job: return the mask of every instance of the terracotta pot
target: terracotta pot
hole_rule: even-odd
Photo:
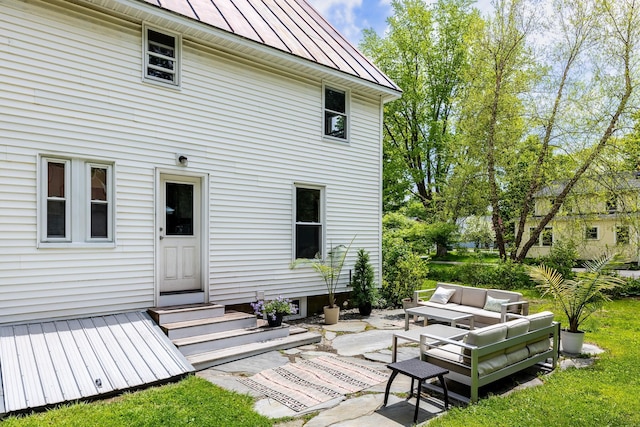
[[[324,306],[324,316],[325,318],[324,323],[328,325],[336,324],[338,323],[339,315],[339,310],[340,310],[339,306],[330,307],[328,306]]]
[[[403,309],[417,307],[417,301],[415,301],[410,298],[404,298],[402,301],[403,305]]]
[[[566,353],[575,354],[581,353],[584,340],[585,333],[582,331],[574,332],[570,332],[566,330],[562,330],[560,342],[561,346],[561,350]]]

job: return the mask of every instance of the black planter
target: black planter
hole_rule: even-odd
[[[265,316],[267,317],[268,324],[270,327],[274,327],[281,326],[282,324],[283,319],[284,315],[283,313],[276,313],[275,315],[275,319],[270,315]]]
[[[370,302],[362,304],[358,307],[360,315],[364,316],[368,316],[371,314],[372,310],[372,305]]]

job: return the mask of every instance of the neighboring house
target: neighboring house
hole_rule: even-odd
[[[400,90],[303,0],[175,0],[170,2],[133,0],[6,0],[0,6],[0,324],[112,313],[193,302],[239,304],[280,295],[300,300],[326,292],[320,277],[309,267],[289,269],[295,257],[309,257],[355,238],[353,247],[369,250],[379,281],[381,257],[381,145],[383,104],[400,96]],[[337,291],[348,291],[346,273]],[[353,264],[354,250],[344,271]]]
[[[640,175],[634,172],[608,176],[605,182],[594,183],[588,180],[581,182],[567,198],[553,220],[548,224],[540,235],[537,243],[528,252],[527,257],[539,257],[548,255],[552,247],[560,241],[571,241],[575,243],[581,260],[595,259],[605,253],[618,253],[626,262],[637,262],[640,245],[640,216],[639,218]],[[555,183],[537,192],[535,199],[534,216],[527,221],[523,241],[528,240],[533,230],[538,224],[541,218],[549,212],[556,197],[564,187],[564,183]]]

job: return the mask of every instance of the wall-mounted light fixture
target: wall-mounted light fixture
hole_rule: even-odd
[[[188,159],[186,155],[182,154],[177,154],[176,157],[178,165],[183,166],[188,166]]]

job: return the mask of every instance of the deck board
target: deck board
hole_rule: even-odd
[[[106,316],[5,326],[0,327],[0,415],[109,394],[148,384],[153,384],[174,379],[195,370],[147,314],[142,312],[130,312]]]

